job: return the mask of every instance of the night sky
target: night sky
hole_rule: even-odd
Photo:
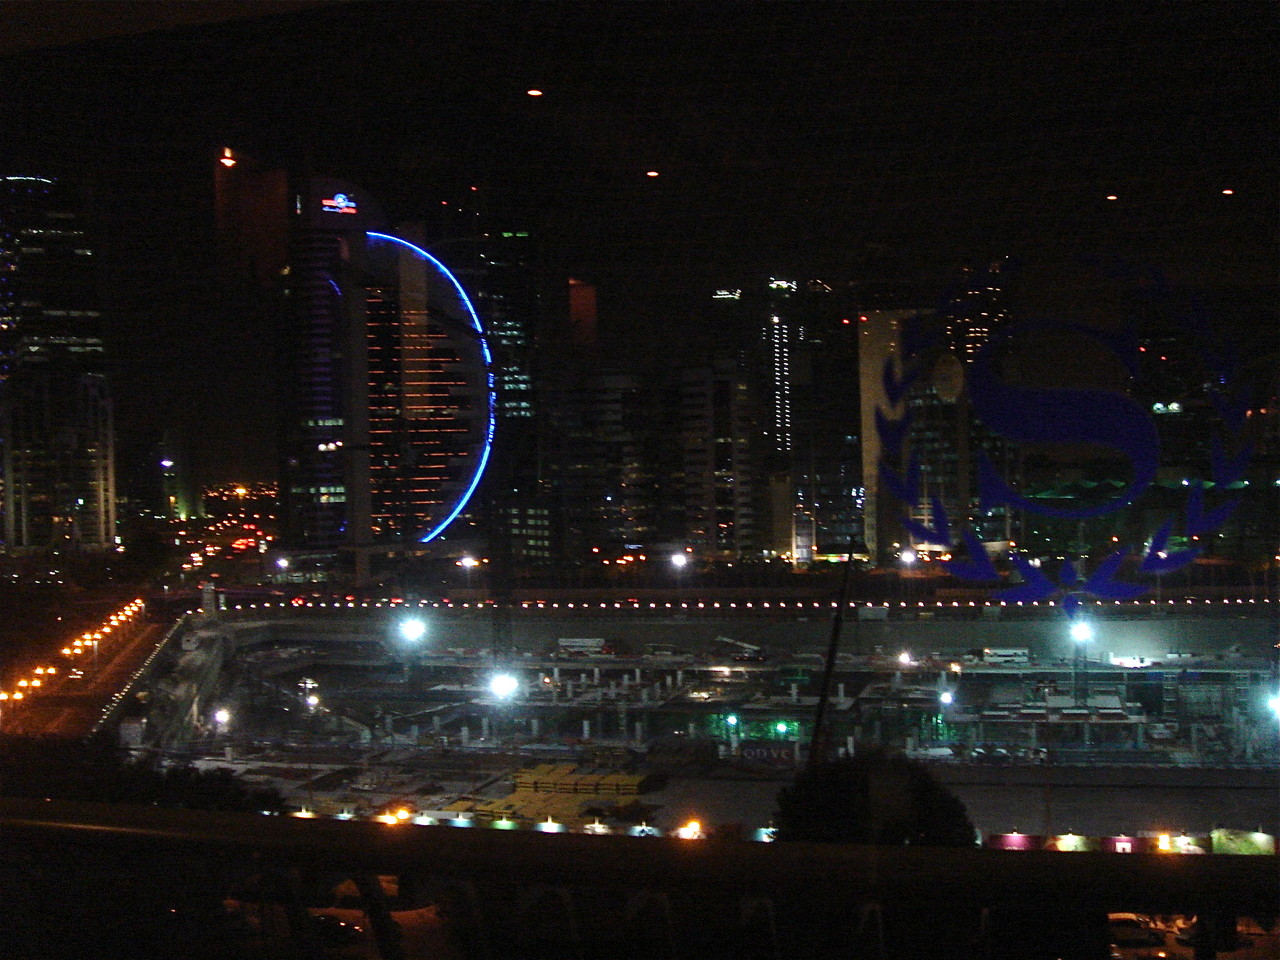
[[[1229,302],[1273,302],[1277,202],[1275,8],[1270,4],[664,3],[375,3],[212,5],[207,9],[258,16],[49,47],[76,36],[75,24],[104,33],[93,15],[130,8],[180,12],[191,4],[4,4],[0,157],[11,172],[46,172],[82,179],[93,191],[108,282],[123,447],[163,425],[180,430],[206,479],[272,477],[270,336],[236,292],[219,288],[212,249],[212,163],[224,144],[277,163],[341,176],[377,194],[393,216],[447,229],[444,204],[474,192],[494,220],[537,231],[550,269],[592,280],[599,285],[603,328],[618,344],[667,340],[698,321],[711,288],[775,274],[943,286],[963,265],[1011,255],[1050,275],[1082,253],[1159,263],[1176,282],[1220,292]],[[38,7],[69,11],[61,25],[39,22]]]

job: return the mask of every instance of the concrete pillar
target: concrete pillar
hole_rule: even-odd
[[[439,714],[432,714],[432,728],[434,733],[439,733],[441,729],[441,722]]]
[[[837,690],[838,698],[842,700],[845,698],[845,684],[841,682],[837,684]]]
[[[634,742],[638,744],[643,743],[645,739],[645,727],[644,718],[635,720],[634,725]]]
[[[649,690],[646,686],[645,688],[641,688],[641,703],[649,703]]]
[[[687,732],[688,736],[692,738],[696,736],[696,727],[694,721],[689,721],[687,725]]]
[[[616,697],[617,693],[617,686],[616,682],[611,681],[608,689],[608,693],[611,698]]]
[[[591,723],[589,719],[582,719],[582,740],[588,740],[591,738]]]
[[[798,684],[792,683],[790,686],[790,698],[793,703],[798,702]]]
[[[465,747],[469,742],[470,734],[469,727],[464,725],[461,729],[461,742]]]
[[[599,684],[601,680],[601,671],[599,667],[595,667],[593,670],[593,683]]]
[[[564,684],[564,691],[566,699],[572,700],[574,695],[573,681],[566,681]]]
[[[588,681],[588,674],[584,672],[579,674],[579,682],[585,685]]]
[[[553,667],[552,673],[552,677],[554,681],[558,683],[560,680],[560,668],[558,665]]]
[[[641,668],[637,667],[634,672],[634,682],[638,684],[642,683],[641,672]]]
[[[539,722],[537,717],[531,717],[529,722],[530,724],[530,733],[531,737],[536,738],[539,736]]]
[[[679,686],[683,686],[683,669],[677,669],[676,674],[676,684]]]
[[[488,717],[481,717],[481,738],[488,739],[490,735],[490,722]]]

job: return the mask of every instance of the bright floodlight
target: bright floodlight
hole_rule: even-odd
[[[954,696],[952,692],[948,691],[945,691],[940,694],[939,700],[944,705],[951,705],[954,701]]]
[[[1277,714],[1277,717],[1280,717],[1280,695],[1277,695],[1270,698],[1268,701],[1269,706],[1273,712]]]
[[[496,697],[503,699],[509,698],[517,691],[519,684],[517,678],[509,674],[497,674],[491,678],[489,686],[490,692]]]
[[[215,711],[214,718],[217,724],[224,725],[229,722],[231,716],[229,710],[222,708]]]
[[[1071,626],[1070,631],[1072,639],[1079,643],[1083,643],[1087,642],[1093,638],[1093,629],[1088,623],[1081,621],[1076,621]]]
[[[671,556],[671,563],[677,568],[683,568],[688,562],[688,556],[684,553],[676,553]]]
[[[903,665],[909,665],[912,663],[910,653],[905,651],[899,654],[898,659],[899,663]]]
[[[418,618],[410,618],[400,622],[399,629],[402,638],[408,642],[415,643],[422,639],[426,631],[426,625],[424,621]]]
[[[901,559],[904,564],[909,565],[913,564],[917,560],[917,555],[916,551],[909,549],[901,551]]]

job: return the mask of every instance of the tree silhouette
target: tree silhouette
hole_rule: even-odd
[[[793,784],[779,792],[774,822],[778,840],[793,840],[884,845],[969,846],[975,843],[975,830],[960,800],[935,778],[924,765],[877,749],[842,759],[820,763],[800,772]]]

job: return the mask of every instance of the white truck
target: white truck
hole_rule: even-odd
[[[583,657],[590,656],[612,656],[613,650],[604,638],[560,638],[557,642],[556,651],[558,655]]]

